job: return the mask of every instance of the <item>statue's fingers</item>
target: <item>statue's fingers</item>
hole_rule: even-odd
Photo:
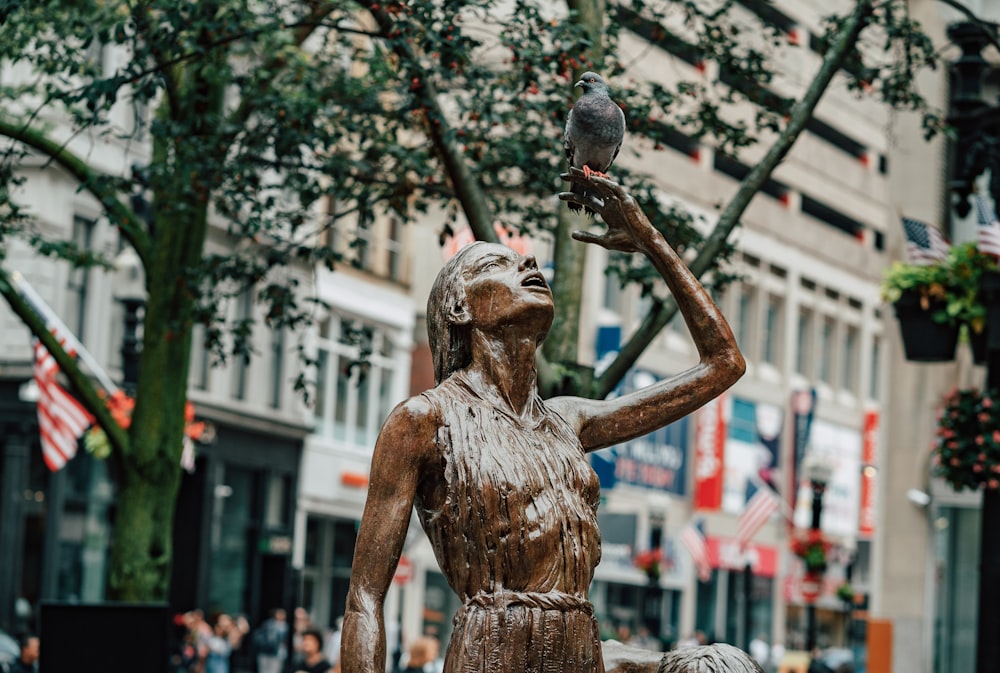
[[[589,181],[582,170],[570,167],[570,172],[560,174],[560,178],[565,181],[574,183],[583,186],[587,185]]]
[[[601,244],[604,236],[585,231],[578,230],[571,233],[573,239],[584,243]]]
[[[606,199],[612,197],[616,197],[621,188],[620,184],[609,178],[592,176],[587,182],[589,188],[596,192]]]

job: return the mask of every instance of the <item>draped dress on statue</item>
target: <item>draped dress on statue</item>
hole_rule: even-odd
[[[446,579],[463,601],[445,658],[444,673],[604,673],[599,634],[587,592],[600,557],[600,539],[596,515],[601,490],[574,430],[535,394],[521,419],[476,393],[461,370],[424,395],[441,422],[435,439],[442,461],[443,479],[429,479],[418,489],[417,510]]]

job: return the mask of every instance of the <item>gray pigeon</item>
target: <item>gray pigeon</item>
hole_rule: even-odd
[[[575,86],[583,88],[583,93],[568,114],[564,136],[564,147],[569,165],[582,170],[589,176],[593,173],[603,176],[616,158],[623,142],[625,127],[625,117],[621,108],[610,98],[607,86],[603,79],[594,72],[585,72]],[[582,196],[588,192],[574,181],[571,188],[573,192]],[[569,208],[579,212],[582,206],[568,201]],[[587,207],[587,213],[594,213]]]

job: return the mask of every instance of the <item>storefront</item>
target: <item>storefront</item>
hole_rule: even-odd
[[[742,551],[733,539],[709,536],[706,540],[710,563],[713,569],[710,581],[698,583],[695,623],[695,628],[705,633],[710,641],[717,640],[735,644],[746,643],[757,634],[770,635],[773,631],[774,603],[779,553],[775,547],[764,545],[753,545]]]
[[[285,427],[279,435],[270,424],[246,418],[239,427],[231,419],[216,414],[217,441],[200,450],[194,472],[184,476],[177,503],[174,543],[174,563],[171,590],[171,606],[178,611],[199,608],[209,613],[245,614],[254,623],[260,623],[269,609],[292,604],[294,579],[291,563],[294,502],[303,428]],[[205,417],[212,418],[213,412],[201,406]]]

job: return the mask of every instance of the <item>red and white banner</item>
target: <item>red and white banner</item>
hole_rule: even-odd
[[[876,469],[879,422],[879,412],[875,410],[867,410],[864,415],[864,422],[862,438],[862,468],[861,477],[858,534],[860,539],[872,539],[875,532],[876,502]]]
[[[778,566],[778,550],[771,546],[751,544],[744,550],[736,539],[713,537],[708,537],[707,542],[709,561],[713,568],[743,571],[749,561],[754,575],[769,577],[776,577]]]
[[[693,502],[696,511],[715,511],[720,509],[722,504],[726,431],[727,431],[724,411],[727,397],[723,394],[709,402],[696,412],[694,476],[694,487]]]

